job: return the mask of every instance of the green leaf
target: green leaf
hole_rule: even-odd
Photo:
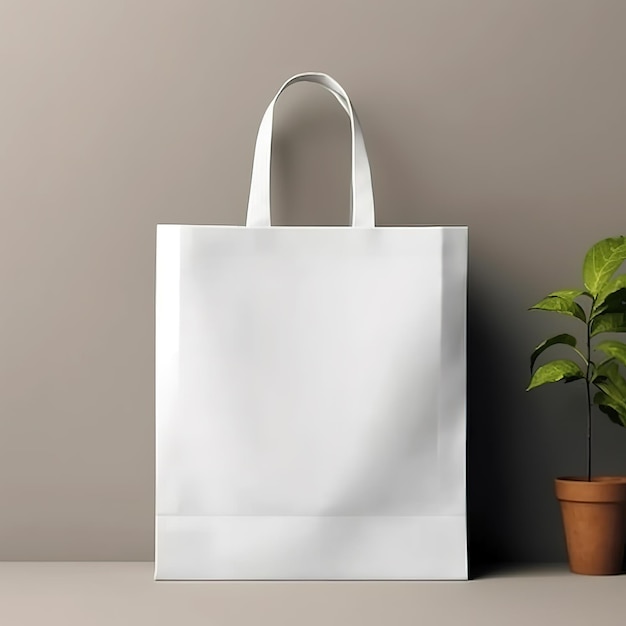
[[[562,344],[568,345],[572,347],[576,347],[576,338],[569,334],[559,334],[540,343],[533,351],[530,358],[530,363],[531,373],[537,358],[546,350],[553,345]]]
[[[608,416],[611,421],[620,426],[626,427],[626,410],[617,403],[612,400],[609,396],[602,392],[597,392],[594,397],[594,403],[598,406],[600,410]]]
[[[626,259],[626,237],[622,236],[614,238],[608,238],[600,241],[590,248],[585,257],[583,265],[583,276],[585,287],[595,297],[608,281],[614,273]]]
[[[607,405],[599,405],[599,410],[606,414],[612,422],[622,427],[626,427],[626,416],[615,410],[613,406]]]
[[[596,379],[608,379],[614,372],[612,366],[614,363],[614,359],[612,358],[604,361],[598,365],[593,368],[593,373],[590,379],[592,383],[595,383]]]
[[[610,341],[605,341],[597,345],[595,349],[604,352],[607,356],[612,357],[626,366],[626,344],[619,341],[609,340]]]
[[[568,382],[575,380],[584,378],[584,375],[580,367],[574,361],[564,359],[552,361],[538,368],[533,375],[526,390],[528,391],[541,385],[548,383],[552,383],[564,380]]]
[[[621,289],[608,295],[600,307],[593,311],[593,317],[607,313],[626,313],[626,289]]]
[[[626,332],[626,313],[604,313],[599,315],[592,320],[590,334],[592,337],[603,332]]]
[[[622,426],[626,426],[626,381],[620,373],[618,364],[613,361],[599,367],[593,381],[594,385],[601,390],[602,395],[596,394],[594,398],[594,402],[599,405],[601,410],[608,415],[611,420]]]
[[[573,289],[566,289],[552,292],[546,297],[559,297],[564,299],[573,301],[576,298],[584,295],[589,297],[593,297],[589,292],[581,290]]]
[[[619,404],[626,412],[626,380],[620,373],[618,364],[612,361],[598,367],[592,380],[593,384],[606,394],[615,402]]]
[[[619,392],[621,401],[626,408],[626,380],[620,373],[618,364],[610,361],[604,369],[610,381]]]
[[[555,312],[575,317],[586,323],[586,316],[581,306],[572,299],[568,299],[557,296],[548,296],[530,308],[532,310],[542,310]]]
[[[622,274],[611,280],[604,286],[597,296],[594,303],[593,310],[594,315],[597,312],[601,313],[607,304],[607,300],[614,305],[619,302],[622,302],[622,309],[614,312],[626,312],[626,274]]]

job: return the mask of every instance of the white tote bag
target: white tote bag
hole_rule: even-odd
[[[256,143],[246,226],[157,225],[156,342],[156,579],[467,579],[465,463],[466,449],[466,307],[467,227],[376,227],[369,165],[360,125],[348,96],[338,83],[325,74],[311,73],[294,76],[283,85],[263,116]],[[349,115],[352,135],[351,227],[270,227],[270,159],[274,104],[282,91],[299,80],[317,83],[331,92]]]

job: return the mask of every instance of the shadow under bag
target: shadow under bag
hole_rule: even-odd
[[[376,227],[370,169],[359,121],[344,88],[326,74],[306,73],[288,79],[271,102],[261,122],[256,143],[246,226],[157,225],[156,269],[156,579],[467,579],[466,516],[466,329],[467,227],[418,226]],[[349,115],[352,134],[351,227],[272,227],[270,219],[270,163],[274,104],[284,89],[300,80],[316,83],[330,91]]]

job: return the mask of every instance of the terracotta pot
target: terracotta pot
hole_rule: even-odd
[[[575,573],[591,575],[608,575],[621,573],[622,569],[626,531],[626,480],[621,477],[606,477],[594,478],[590,481],[576,477],[564,477],[555,479],[556,496],[560,502],[567,545],[570,569]]]
[[[617,481],[626,482],[626,476],[598,476],[593,479],[599,481]],[[625,548],[625,554],[622,568],[622,572],[626,572],[626,546]],[[626,545],[626,525],[625,528],[624,535],[625,547]],[[626,515],[625,517],[625,524],[626,522]]]

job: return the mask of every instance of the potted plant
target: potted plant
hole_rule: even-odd
[[[558,334],[540,343],[533,351],[530,358],[531,376],[527,391],[548,383],[582,381],[586,388],[587,436],[587,469],[585,477],[564,477],[555,479],[556,494],[561,506],[570,567],[573,572],[598,575],[620,573],[622,566],[626,526],[626,479],[618,477],[592,477],[592,410],[594,405],[616,425],[626,428],[626,380],[620,370],[626,363],[626,344],[605,333],[626,333],[626,274],[615,275],[626,258],[626,236],[601,240],[586,253],[583,265],[583,289],[567,289],[553,292],[529,309],[555,312],[575,318],[581,324],[582,342],[570,333]],[[535,363],[543,352],[556,345],[565,345],[572,353],[572,359],[559,359],[548,362],[535,369]]]

